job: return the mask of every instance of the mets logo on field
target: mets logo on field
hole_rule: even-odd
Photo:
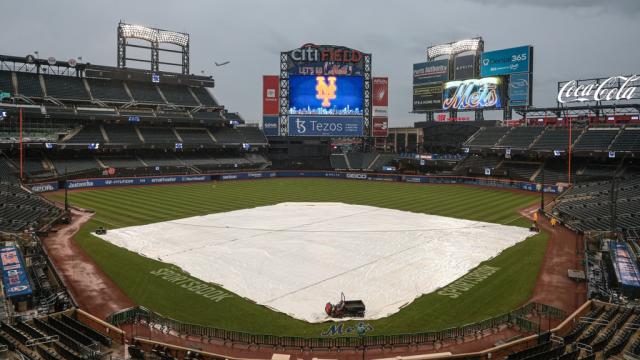
[[[335,76],[330,76],[325,78],[324,76],[317,76],[316,79],[317,84],[315,90],[316,88],[316,99],[322,100],[322,107],[330,107],[331,104],[329,100],[333,100],[336,99],[336,93],[337,89]],[[328,79],[328,83],[326,82]]]

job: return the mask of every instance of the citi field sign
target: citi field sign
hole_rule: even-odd
[[[358,63],[363,59],[363,54],[357,50],[348,48],[329,45],[317,45],[309,43],[303,45],[299,48],[289,52],[290,59],[296,62],[328,62],[351,63]]]
[[[560,89],[557,96],[558,103],[585,102],[612,101],[628,100],[637,99],[640,95],[637,94],[637,90],[640,85],[640,75],[632,75],[630,76],[615,76],[604,79],[595,80],[585,84],[575,80],[566,82]]]

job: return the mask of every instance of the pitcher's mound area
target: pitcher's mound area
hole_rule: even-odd
[[[429,293],[454,281],[484,261],[528,237],[530,233],[523,228],[373,207],[338,203],[283,203],[274,205],[112,230],[100,237],[116,245],[155,259],[178,266],[203,281],[219,284],[241,296],[308,322],[318,322],[328,320],[323,308],[326,302],[338,302],[343,291],[349,299],[362,299],[366,306],[366,319],[375,319],[390,315],[423,294]]]

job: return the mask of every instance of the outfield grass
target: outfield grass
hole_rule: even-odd
[[[137,303],[164,315],[183,321],[255,333],[302,336],[318,336],[329,324],[310,324],[273,311],[237,296],[217,302],[213,302],[153,275],[149,272],[168,266],[115,246],[90,234],[96,227],[116,228],[151,223],[192,216],[275,204],[286,201],[339,202],[374,206],[474,220],[521,226],[528,226],[529,222],[519,216],[518,209],[531,205],[537,201],[537,195],[476,187],[369,182],[327,179],[271,179],[265,180],[140,187],[127,187],[88,191],[72,192],[68,195],[73,205],[96,210],[96,215],[80,230],[75,239],[110,277]],[[525,303],[531,295],[546,246],[547,235],[543,233],[523,241],[483,264],[500,268],[497,272],[478,285],[454,299],[434,293],[422,296],[396,314],[386,318],[367,322],[375,328],[371,334],[407,333],[442,329],[474,322],[509,311]],[[61,202],[63,194],[52,194],[52,198]],[[321,302],[335,299],[318,299]]]

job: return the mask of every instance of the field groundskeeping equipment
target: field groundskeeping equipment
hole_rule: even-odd
[[[365,310],[365,306],[362,300],[345,300],[345,296],[344,293],[341,293],[341,301],[334,305],[329,302],[326,303],[325,307],[325,311],[329,316],[334,318],[351,317],[364,317]]]

